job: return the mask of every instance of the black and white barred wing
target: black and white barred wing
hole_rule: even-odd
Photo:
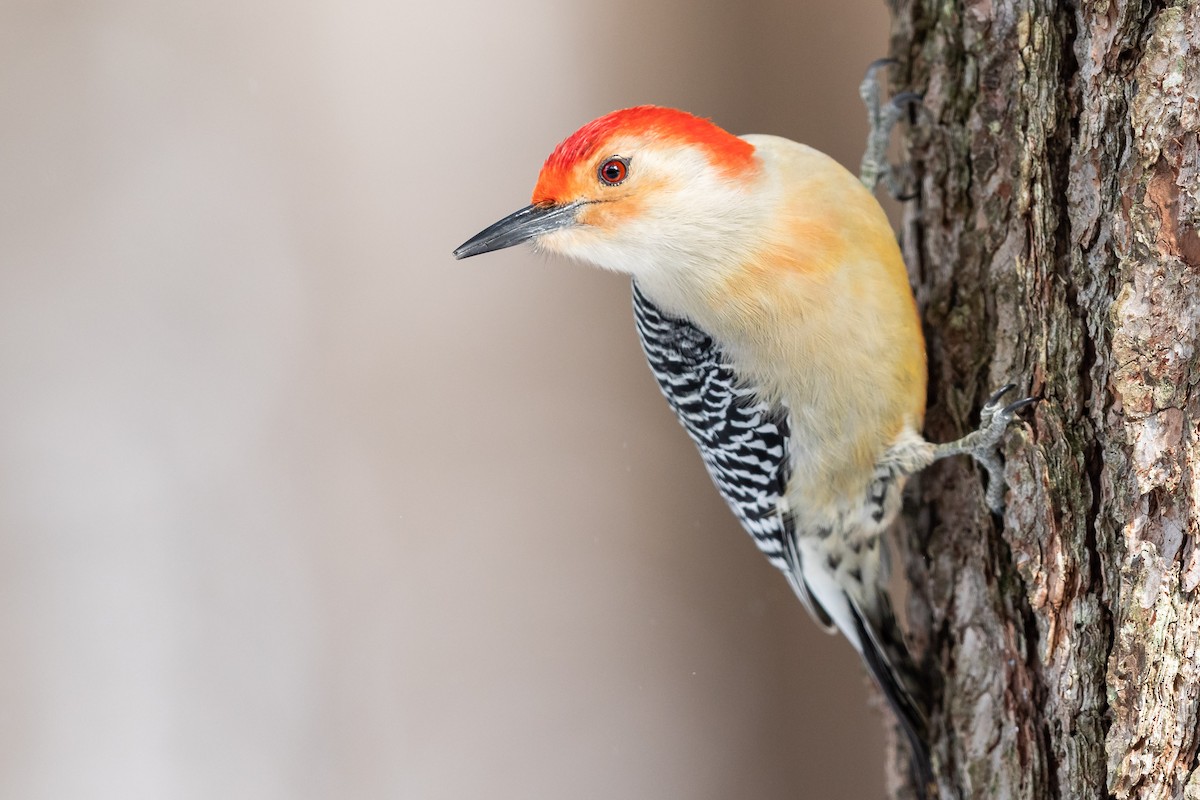
[[[650,367],[668,403],[695,444],[717,489],[764,555],[785,574],[794,591],[818,624],[832,631],[831,618],[812,595],[804,579],[796,537],[789,516],[781,511],[780,503],[790,475],[787,414],[757,398],[751,389],[742,385],[711,337],[688,321],[663,314],[633,283],[633,303],[637,330]]]

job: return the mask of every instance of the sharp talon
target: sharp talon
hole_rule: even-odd
[[[1013,415],[1016,411],[1039,402],[1041,398],[1037,397],[1028,397],[1014,402],[1005,407],[1001,413],[1008,416]]]
[[[1001,398],[1016,388],[1016,383],[1009,383],[994,392],[985,402],[985,406],[994,406],[998,405]]]
[[[896,108],[901,110],[909,105],[919,105],[923,104],[923,95],[915,92],[904,92],[892,97],[890,104]]]
[[[895,58],[885,57],[874,60],[867,66],[867,73],[871,74],[883,67],[896,65],[898,62]]]

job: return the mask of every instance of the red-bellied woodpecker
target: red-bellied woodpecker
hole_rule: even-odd
[[[1003,493],[996,447],[1020,402],[1001,408],[1000,391],[985,405],[981,429],[949,445],[933,445],[921,437],[926,395],[926,359],[920,322],[895,234],[871,191],[830,157],[788,139],[763,135],[733,136],[706,120],[668,108],[644,106],[614,112],[592,121],[562,142],[545,161],[529,206],[492,225],[454,251],[463,258],[523,243],[632,275],[636,319],[644,350],[662,391],[696,444],[719,491],[767,557],[778,567],[819,625],[840,631],[852,642],[899,717],[913,750],[917,784],[931,785],[922,714],[909,691],[907,657],[888,600],[880,536],[898,513],[905,478],[946,454],[971,453],[989,469],[988,503],[998,509]]]

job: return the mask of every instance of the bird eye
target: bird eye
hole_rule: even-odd
[[[621,183],[626,179],[628,172],[628,159],[617,157],[612,157],[602,163],[598,171],[598,175],[600,180],[607,185],[614,186]]]

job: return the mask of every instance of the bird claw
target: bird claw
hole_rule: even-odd
[[[981,427],[987,427],[990,423],[995,413],[1002,408],[1000,402],[1004,396],[1016,388],[1016,383],[1009,383],[994,392],[985,402],[980,414]]]
[[[935,459],[961,453],[968,454],[988,472],[988,482],[985,497],[989,509],[996,514],[1003,513],[1005,484],[1003,472],[1003,464],[999,449],[1009,424],[1014,420],[1018,411],[1037,402],[1039,398],[1030,396],[1002,406],[1002,399],[1017,386],[1010,383],[993,393],[985,403],[980,414],[980,424],[978,429],[956,441],[938,446],[935,452]]]
[[[858,91],[867,108],[870,127],[867,145],[860,166],[860,179],[869,189],[874,190],[881,180],[885,181],[889,192],[897,199],[902,201],[912,199],[917,196],[915,191],[905,190],[897,176],[898,169],[890,164],[887,155],[891,131],[908,108],[914,104],[919,105],[923,99],[921,95],[913,92],[905,92],[894,96],[885,105],[881,99],[882,91],[878,74],[881,69],[898,63],[893,59],[885,58],[871,62]]]

